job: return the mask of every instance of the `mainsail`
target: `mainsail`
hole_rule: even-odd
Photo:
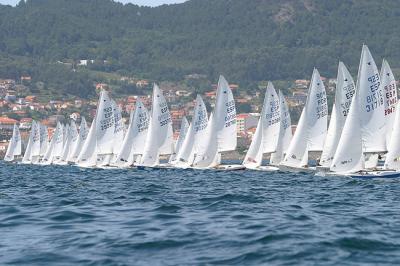
[[[149,131],[146,139],[143,156],[140,164],[144,166],[154,166],[159,164],[159,154],[171,154],[173,150],[172,122],[169,110],[165,99],[161,91],[158,86],[154,83],[153,93],[152,114],[150,122]]]
[[[397,96],[397,90],[396,81],[391,69],[387,61],[383,60],[380,77],[381,77],[381,83],[382,93],[384,94],[385,108],[386,132],[386,143],[388,151],[389,149],[389,145],[391,141],[391,138],[394,127],[393,128],[396,112],[396,107],[398,99]]]
[[[279,165],[283,158],[286,153],[292,139],[291,119],[288,105],[282,92],[279,90],[279,98],[280,102],[279,106],[280,110],[280,118],[281,116],[278,141],[277,145],[276,152],[271,154],[270,161],[270,165]]]
[[[186,136],[189,130],[190,125],[186,117],[183,117],[182,122],[181,120],[181,125],[178,138],[175,144],[174,151],[175,151],[173,155],[171,155],[169,162],[172,163],[176,160],[178,154],[182,146]]]
[[[384,100],[380,83],[380,77],[376,66],[368,47],[364,44],[362,51],[357,81],[356,88],[356,92],[353,98],[349,112],[330,169],[335,172],[344,173],[353,173],[361,170],[365,168],[365,157],[364,153],[376,153],[386,151],[386,138],[384,108]]]
[[[79,166],[84,167],[92,167],[96,165],[97,154],[96,151],[96,119],[94,119],[91,126],[86,138],[84,142],[81,150],[76,160],[76,164]]]
[[[400,170],[400,102],[398,102],[397,105],[395,118],[393,126],[393,130],[390,142],[388,146],[388,154],[387,152],[385,163],[383,167],[387,169]]]
[[[205,135],[206,136],[199,144],[194,161],[193,166],[201,168],[207,168],[214,167],[220,164],[221,156],[221,152],[236,150],[237,140],[236,110],[232,92],[226,79],[222,76],[220,76],[216,96],[216,105],[213,112],[210,116]]]
[[[299,121],[296,131],[290,144],[286,155],[284,159],[281,163],[282,165],[292,167],[299,168],[307,166],[308,152],[313,151],[322,151],[324,141],[327,131],[327,118],[328,112],[325,88],[317,69],[314,69],[306,103],[301,115]]]
[[[132,111],[130,117],[130,121],[128,129],[125,135],[122,147],[115,163],[118,166],[131,166],[134,162],[136,156],[143,154],[144,148],[144,144],[146,140],[149,125],[150,117],[148,111],[140,100],[139,98],[136,103],[135,112]]]
[[[20,156],[21,154],[21,138],[19,129],[17,125],[15,124],[14,124],[12,137],[11,137],[4,159],[6,161],[12,161],[14,160],[16,156]]]
[[[181,147],[178,152],[176,159],[176,163],[180,165],[189,166],[193,161],[194,157],[197,152],[199,148],[198,147],[200,143],[203,139],[208,138],[203,134],[206,130],[208,121],[207,109],[200,95],[197,95],[196,100],[196,104],[194,110],[194,114],[189,128]]]
[[[320,165],[324,167],[331,167],[332,160],[339,142],[346,119],[348,113],[351,105],[352,98],[355,92],[355,87],[353,79],[350,74],[345,65],[341,62],[339,62],[336,90],[335,97],[335,102],[333,106],[329,127],[322,154],[321,156]]]
[[[81,150],[82,146],[83,146],[88,135],[88,133],[89,129],[88,129],[86,121],[84,117],[82,117],[79,129],[79,134],[76,143],[75,147],[72,148],[72,154],[71,152],[69,159],[68,157],[68,161],[73,162],[75,162],[77,159]]]
[[[280,109],[280,103],[278,95],[275,90],[271,82],[269,82],[266,90],[263,107],[261,113],[260,117],[254,137],[244,160],[243,164],[248,167],[257,167],[261,166],[262,162],[262,155],[265,153],[273,153],[277,151],[277,147],[279,139],[280,125],[281,120]]]

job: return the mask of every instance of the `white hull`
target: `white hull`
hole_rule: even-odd
[[[294,167],[282,165],[280,165],[279,168],[279,170],[285,172],[302,173],[315,173],[316,169],[315,167],[307,167],[309,168],[301,167]]]
[[[277,166],[268,166],[270,165],[266,166],[252,167],[246,167],[246,169],[251,170],[257,171],[272,172],[279,171],[279,167]]]

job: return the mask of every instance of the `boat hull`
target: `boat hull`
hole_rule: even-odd
[[[303,168],[305,167],[295,167],[283,165],[280,165],[279,168],[280,171],[284,172],[301,173],[315,173],[316,169],[315,167]]]

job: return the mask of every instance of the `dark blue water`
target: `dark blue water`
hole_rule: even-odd
[[[244,171],[240,172],[202,172],[178,170],[145,171],[123,170],[84,170],[73,167],[6,165],[0,163],[0,264],[45,265],[258,265],[319,265],[400,264],[400,179],[376,180],[355,180],[347,178]]]

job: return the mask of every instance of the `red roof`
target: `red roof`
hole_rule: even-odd
[[[14,119],[6,117],[0,117],[0,124],[14,124],[18,123],[18,121]]]
[[[32,122],[32,118],[23,118],[19,121],[22,123],[28,123]]]
[[[249,114],[238,114],[237,117],[239,119],[243,119],[249,117]]]

